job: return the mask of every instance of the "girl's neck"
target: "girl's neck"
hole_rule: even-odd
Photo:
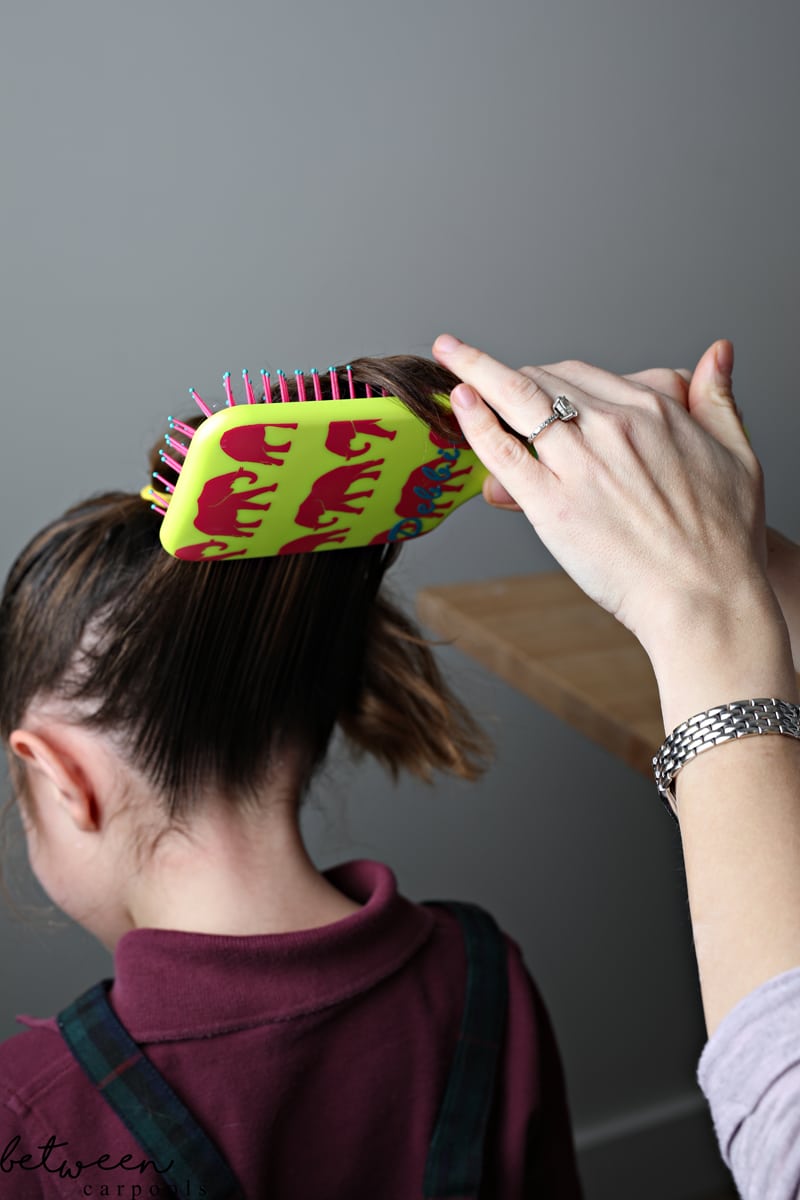
[[[360,906],[333,887],[314,866],[303,843],[293,802],[271,806],[266,812],[246,816],[213,809],[193,822],[188,832],[173,831],[163,839],[141,871],[129,881],[126,908],[131,928],[146,927],[225,935],[275,934],[317,927],[335,922],[359,910]]]

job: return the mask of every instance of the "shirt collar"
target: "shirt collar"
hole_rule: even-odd
[[[110,997],[118,1015],[135,1040],[152,1042],[219,1034],[317,1011],[367,989],[398,969],[430,935],[434,920],[430,911],[399,896],[395,874],[385,865],[367,860],[355,860],[324,871],[325,877],[342,892],[363,906],[359,911],[323,927],[287,933],[244,936],[230,936],[151,929],[136,929],[122,936],[115,951],[115,980]]]

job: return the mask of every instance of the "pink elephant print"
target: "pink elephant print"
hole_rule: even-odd
[[[243,490],[235,490],[237,481],[245,480],[255,485],[258,478],[256,474],[243,468],[211,479],[206,482],[197,501],[198,511],[194,524],[197,529],[212,536],[253,536],[252,530],[260,525],[260,519],[251,522],[239,519],[239,511],[259,510],[263,512],[269,509],[271,502],[257,503],[254,498],[276,490],[278,483]]]
[[[347,528],[338,528],[303,536],[283,545],[279,550],[277,554],[293,554],[313,551],[321,545],[332,543],[340,543],[344,541],[346,536],[351,530]]]
[[[187,561],[196,561],[224,559],[242,555],[246,553],[246,548],[230,551],[228,542],[211,540],[179,548],[174,553],[177,558]],[[205,553],[219,547],[222,553]]]
[[[310,493],[301,503],[295,518],[295,523],[314,529],[322,529],[336,524],[337,516],[328,521],[321,520],[326,513],[362,513],[364,508],[352,502],[373,496],[374,488],[352,492],[348,490],[362,479],[379,480],[380,468],[386,460],[382,459],[337,467],[315,480]]]
[[[368,452],[373,444],[368,440],[358,449],[353,448],[353,442],[360,435],[393,440],[397,435],[397,430],[386,429],[378,418],[350,421],[330,421],[325,445],[328,450],[338,456],[348,459],[360,456]]]
[[[259,423],[238,426],[230,429],[223,433],[220,439],[220,446],[226,455],[238,462],[249,462],[282,467],[284,459],[275,455],[286,455],[291,448],[291,439],[278,445],[273,445],[267,442],[267,431],[271,429],[297,429],[297,424]]]

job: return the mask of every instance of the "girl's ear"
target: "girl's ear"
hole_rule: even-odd
[[[101,813],[90,777],[70,751],[44,736],[24,729],[16,729],[9,736],[9,746],[31,775],[34,795],[45,799],[48,792],[63,806],[76,828],[82,832],[98,832],[101,824]],[[46,820],[46,808],[39,802],[36,809]]]

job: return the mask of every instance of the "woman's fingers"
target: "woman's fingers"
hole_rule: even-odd
[[[474,387],[462,383],[454,389],[451,395],[452,407],[466,440],[501,487],[511,504],[525,508],[544,483],[545,477],[552,478],[552,472],[542,463],[536,460],[525,443],[504,429],[491,409],[478,394]]]
[[[671,399],[687,408],[687,388],[683,373],[666,369],[651,369],[621,376],[599,367],[575,359],[540,367],[521,367],[521,373],[539,378],[543,373],[561,381],[564,386],[577,388],[594,399],[607,404],[645,406],[651,396],[657,395]]]
[[[686,385],[676,372],[663,371],[647,372],[648,382],[632,377],[621,377],[601,368],[579,361],[568,361],[557,364],[552,368],[526,366],[516,371],[498,362],[483,352],[444,334],[434,343],[433,352],[436,359],[482,394],[491,398],[491,404],[510,426],[526,437],[542,421],[551,415],[553,400],[562,393],[577,407],[581,418],[570,432],[571,439],[570,452],[574,452],[574,442],[593,435],[593,411],[608,411],[608,405],[651,409],[660,405],[665,397],[687,407]],[[561,461],[557,435],[547,430],[547,461],[553,463]],[[655,382],[662,383],[664,390],[650,386]],[[563,448],[567,443],[563,436],[560,443]]]
[[[670,398],[681,404],[683,408],[688,408],[688,388],[691,378],[691,373],[687,370],[674,370],[664,368],[645,370],[625,375],[625,378],[649,388],[653,391]]]
[[[624,378],[649,389],[678,403],[686,410],[689,406],[689,388],[692,378],[692,372],[686,369],[655,368],[627,374]],[[520,506],[498,479],[491,475],[484,481],[483,494],[485,500],[494,507],[520,512]],[[579,364],[562,362],[543,364],[541,369],[550,375],[560,377]]]
[[[539,372],[565,386],[589,383],[603,390],[603,384],[607,385],[606,400],[618,404],[620,378],[586,364],[574,361],[545,364],[538,368],[522,367],[519,373],[524,375],[541,390],[536,377]],[[684,408],[688,409],[688,393],[692,375],[691,371],[656,368],[629,374],[623,377],[639,387],[673,400]],[[483,487],[483,497],[491,506],[520,512],[520,506],[500,480],[491,474],[485,481]],[[497,363],[501,370],[492,372],[492,378],[509,380],[508,369]],[[489,357],[476,352],[479,359]],[[552,454],[546,454],[546,458],[552,458]]]
[[[507,425],[529,443],[531,434],[538,429],[546,448],[544,459],[553,476],[557,476],[565,453],[573,454],[583,441],[583,432],[578,421],[571,421],[569,433],[558,429],[565,421],[554,416],[554,400],[564,394],[564,380],[541,369],[530,367],[515,371],[475,348],[444,334],[434,343],[433,352],[440,362],[474,388],[480,396],[487,396],[492,409],[499,414]],[[476,445],[472,439],[480,435],[480,430],[469,433],[464,425],[465,435],[490,471],[531,517],[525,500],[515,489],[519,486],[518,468],[531,460],[541,459],[541,444],[537,439],[535,455],[527,447],[505,433],[496,421],[493,439]],[[571,386],[565,398],[574,404],[584,424],[589,416],[589,398]],[[537,496],[541,490],[541,482],[536,489]]]
[[[488,475],[484,481],[482,491],[484,498],[491,506],[512,511],[521,511],[521,507],[502,484],[492,475]]]
[[[479,395],[491,395],[492,405],[510,425],[520,433],[532,430],[547,414],[552,402],[538,381],[529,375],[513,370],[481,351],[446,334],[437,338],[433,346],[433,354],[436,359],[477,391]]]
[[[686,369],[653,368],[625,374],[623,378],[676,401],[686,408],[688,404],[688,386],[691,382],[692,372]],[[542,369],[550,374],[566,378],[569,374],[577,381],[597,383],[603,372],[598,368],[574,361],[568,361],[559,363],[542,364]],[[618,377],[605,372],[610,387],[609,398],[618,396]],[[529,368],[521,368],[525,371]]]

